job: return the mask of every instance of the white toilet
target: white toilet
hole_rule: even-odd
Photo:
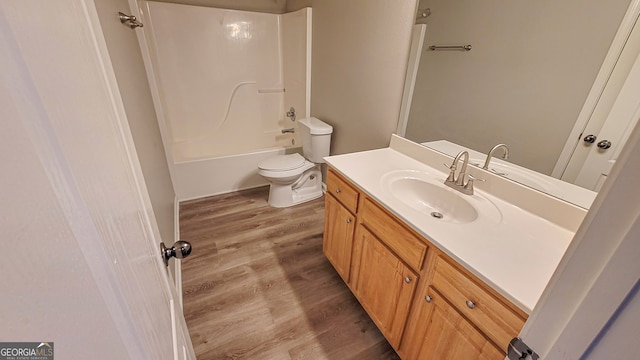
[[[270,182],[269,205],[275,207],[287,207],[315,199],[322,196],[322,176],[319,164],[324,162],[323,157],[329,156],[330,142],[333,127],[313,117],[299,120],[299,130],[303,148],[304,157],[299,154],[279,155],[266,159],[258,164],[258,173]]]

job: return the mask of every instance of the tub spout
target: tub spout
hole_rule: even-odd
[[[282,134],[289,133],[294,133],[296,129],[292,128],[281,129]]]

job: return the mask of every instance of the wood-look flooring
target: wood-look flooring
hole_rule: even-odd
[[[322,253],[322,242],[324,211],[324,198],[287,208],[272,208],[267,205],[268,188],[265,187],[180,203],[180,226],[181,238],[192,242],[193,252],[182,264],[183,278],[184,312],[198,360],[219,359],[319,359],[400,359],[395,353]]]

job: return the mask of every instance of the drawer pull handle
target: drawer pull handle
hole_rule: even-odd
[[[340,189],[336,189],[335,191],[336,193],[340,193],[342,191]]]
[[[425,300],[427,303],[431,303],[432,299],[432,297],[430,296],[425,296]]]
[[[347,218],[349,219],[346,219],[346,223],[349,224],[351,223],[351,219]]]
[[[475,307],[475,303],[473,301],[469,300],[468,301],[467,299],[466,304],[469,309],[474,309]]]
[[[404,278],[405,283],[411,283],[412,280],[411,277],[405,277],[405,280]]]

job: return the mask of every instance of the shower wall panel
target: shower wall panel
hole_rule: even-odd
[[[164,114],[166,129],[165,142],[169,142],[174,163],[239,154],[276,147],[291,147],[296,141],[295,135],[281,133],[281,128],[293,126],[284,115],[290,105],[285,103],[285,85],[283,67],[283,38],[292,39],[286,42],[293,46],[287,53],[304,53],[304,48],[295,50],[296,35],[284,36],[282,22],[295,25],[295,20],[283,20],[281,15],[219,9],[166,3],[148,2],[147,9],[148,27],[147,31]],[[298,27],[306,26],[306,22],[299,22]],[[298,30],[306,37],[305,28]],[[288,64],[294,69],[302,65]],[[306,60],[302,58],[294,61],[301,61],[306,65]]]
[[[311,8],[298,11],[282,15],[282,37],[283,49],[282,53],[284,82],[286,90],[285,95],[285,108],[288,109],[291,105],[296,109],[298,119],[311,116],[310,112],[311,74],[311,62],[306,60],[311,58]]]

